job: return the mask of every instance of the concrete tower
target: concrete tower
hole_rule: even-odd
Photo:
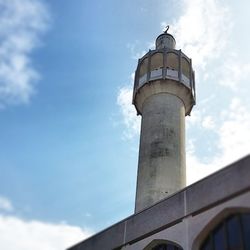
[[[158,36],[156,40],[156,50],[151,50],[139,60],[135,75],[133,102],[137,111],[142,117],[139,154],[135,212],[137,212],[147,207],[185,187],[186,181],[185,150],[185,116],[189,115],[195,102],[195,82],[191,59],[189,58],[180,50],[175,49],[175,39],[171,34],[167,33],[168,27],[166,31]]]

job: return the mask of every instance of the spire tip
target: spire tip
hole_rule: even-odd
[[[167,29],[163,32],[166,34],[167,33],[169,29],[169,25],[168,25],[164,28]]]

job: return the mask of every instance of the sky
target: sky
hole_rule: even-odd
[[[142,57],[149,49],[153,49],[155,39],[164,29],[165,25],[170,25],[169,32],[175,36],[177,47],[192,59],[196,77],[197,104],[194,108],[190,117],[186,117],[186,138],[187,182],[191,184],[248,154],[250,146],[250,64],[249,1],[217,0],[154,0],[118,1],[76,0],[72,1],[60,0],[0,0],[0,202],[0,249],[11,250],[40,250],[44,249],[51,250],[64,249],[132,214],[134,209],[140,123],[140,119],[131,103],[132,97],[133,77],[138,58]]]

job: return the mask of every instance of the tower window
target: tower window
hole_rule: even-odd
[[[250,232],[250,213],[243,214],[235,214],[230,216],[220,223],[216,228],[211,231],[205,240],[200,249],[201,250],[250,250],[250,238],[249,240]]]

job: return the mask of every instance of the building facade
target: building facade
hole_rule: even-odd
[[[155,50],[151,50],[139,59],[135,77],[133,103],[138,113],[142,118],[136,198],[135,214],[97,234],[69,248],[68,250],[250,250],[250,155],[205,178],[185,188],[185,116],[189,115],[195,102],[195,79],[191,60],[180,50],[175,50],[175,38],[166,32],[157,37]]]
[[[195,250],[229,250],[233,249],[244,250],[250,250],[250,155],[199,181],[162,200],[150,207],[135,214],[80,243],[68,249],[70,250],[168,250],[172,249]]]

